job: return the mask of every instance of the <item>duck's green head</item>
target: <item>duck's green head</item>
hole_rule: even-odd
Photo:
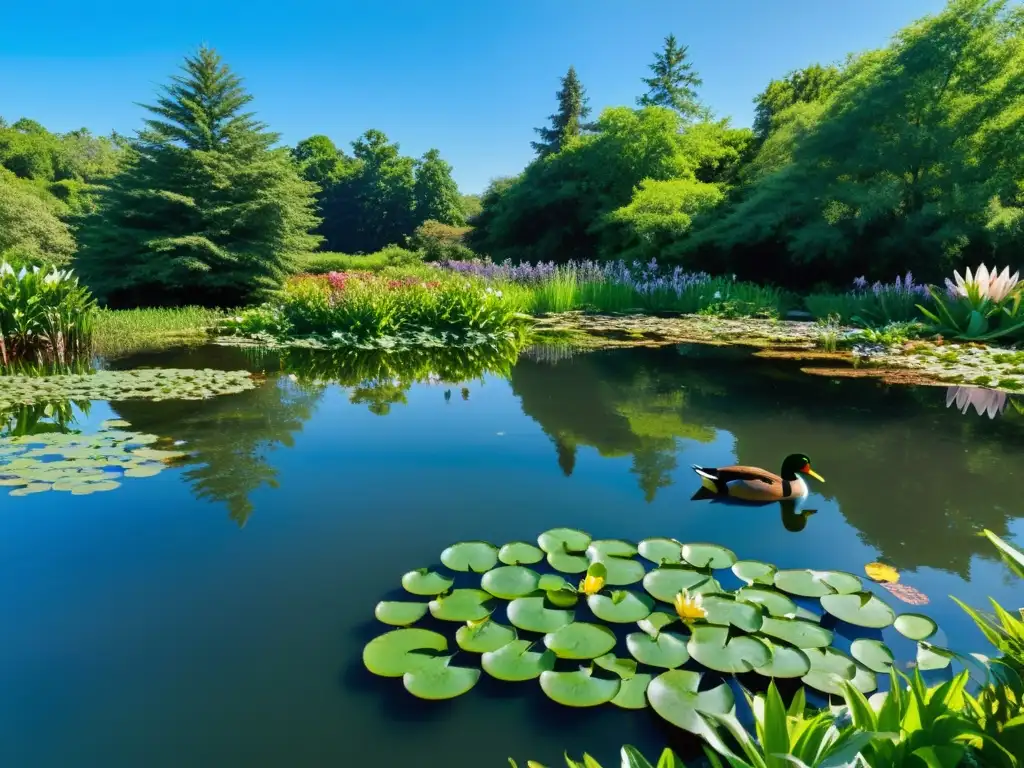
[[[825,482],[824,478],[819,475],[811,468],[810,459],[804,454],[791,454],[785,458],[782,467],[781,475],[783,479],[790,480],[795,479],[798,473],[809,476],[821,482]]]

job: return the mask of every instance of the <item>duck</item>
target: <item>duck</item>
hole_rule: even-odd
[[[739,465],[715,468],[692,465],[693,469],[701,479],[702,486],[693,499],[724,497],[750,502],[766,502],[801,499],[806,498],[809,492],[807,484],[799,475],[809,476],[821,482],[826,481],[811,468],[810,459],[803,453],[789,454],[783,461],[780,473],[775,474],[761,468]]]

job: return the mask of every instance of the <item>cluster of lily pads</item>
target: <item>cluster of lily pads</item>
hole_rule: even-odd
[[[144,399],[156,401],[173,399],[198,400],[221,395],[238,393],[254,388],[255,383],[248,371],[225,371],[210,369],[155,369],[105,370],[90,374],[43,376],[10,375],[0,376],[0,412],[15,405],[58,400],[113,400]]]
[[[184,457],[185,453],[151,447],[160,440],[157,436],[121,429],[131,425],[124,420],[110,420],[103,423],[98,433],[90,435],[55,432],[0,439],[0,486],[12,487],[10,496],[21,496],[48,491],[65,491],[77,496],[117,489],[124,478],[142,478],[155,476],[168,466],[168,462]]]
[[[518,541],[499,547],[485,541],[460,542],[444,550],[439,557],[444,568],[411,570],[402,577],[402,587],[414,599],[378,602],[374,613],[380,622],[397,627],[371,640],[363,650],[363,665],[376,676],[401,677],[407,691],[422,699],[447,699],[466,693],[480,680],[481,670],[497,680],[519,682],[537,679],[543,692],[554,701],[575,708],[609,703],[627,710],[649,707],[677,726],[699,733],[703,713],[727,713],[734,705],[732,689],[724,682],[702,690],[703,671],[725,674],[755,673],[770,678],[796,678],[824,694],[841,694],[844,679],[866,694],[877,689],[877,675],[889,673],[895,655],[878,637],[862,636],[853,640],[848,653],[832,644],[838,633],[876,635],[887,626],[918,644],[917,665],[924,670],[948,667],[953,653],[926,642],[939,630],[933,619],[917,613],[898,614],[850,572],[780,569],[766,562],[740,559],[721,545],[652,537],[636,544],[620,540],[593,540],[586,532],[560,527],[540,534],[536,545]],[[445,622],[458,623],[454,643],[464,654],[465,664],[455,664],[448,637],[432,628],[410,626],[422,620],[442,629]],[[462,574],[481,574],[479,588],[455,586]],[[729,590],[718,581],[727,568],[741,586]]]

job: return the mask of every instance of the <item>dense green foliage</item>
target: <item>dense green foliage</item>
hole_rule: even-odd
[[[699,103],[696,90],[703,84],[688,58],[688,47],[679,45],[674,35],[670,34],[665,38],[663,50],[656,53],[654,62],[649,67],[653,76],[642,80],[649,90],[636,100],[640,107],[660,106],[672,109],[688,120],[707,115],[707,111]]]
[[[413,265],[420,261],[419,256],[416,252],[397,246],[389,246],[375,253],[354,255],[322,251],[303,254],[297,261],[297,273],[326,274],[330,272],[340,272],[349,270],[362,271],[378,271],[386,268]]]
[[[561,80],[561,88],[556,94],[558,105],[558,112],[549,116],[550,126],[535,128],[536,133],[540,136],[540,141],[531,142],[531,146],[541,158],[560,152],[573,139],[579,136],[587,127],[584,121],[591,111],[585,91],[574,67],[570,66],[566,74]]]

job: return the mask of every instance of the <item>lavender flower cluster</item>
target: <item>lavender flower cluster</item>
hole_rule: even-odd
[[[927,299],[931,296],[926,285],[915,283],[912,273],[908,271],[904,277],[897,276],[893,283],[884,283],[877,281],[869,286],[865,276],[856,277],[853,281],[853,293],[865,293],[870,292],[877,296],[887,295],[910,296]]]

